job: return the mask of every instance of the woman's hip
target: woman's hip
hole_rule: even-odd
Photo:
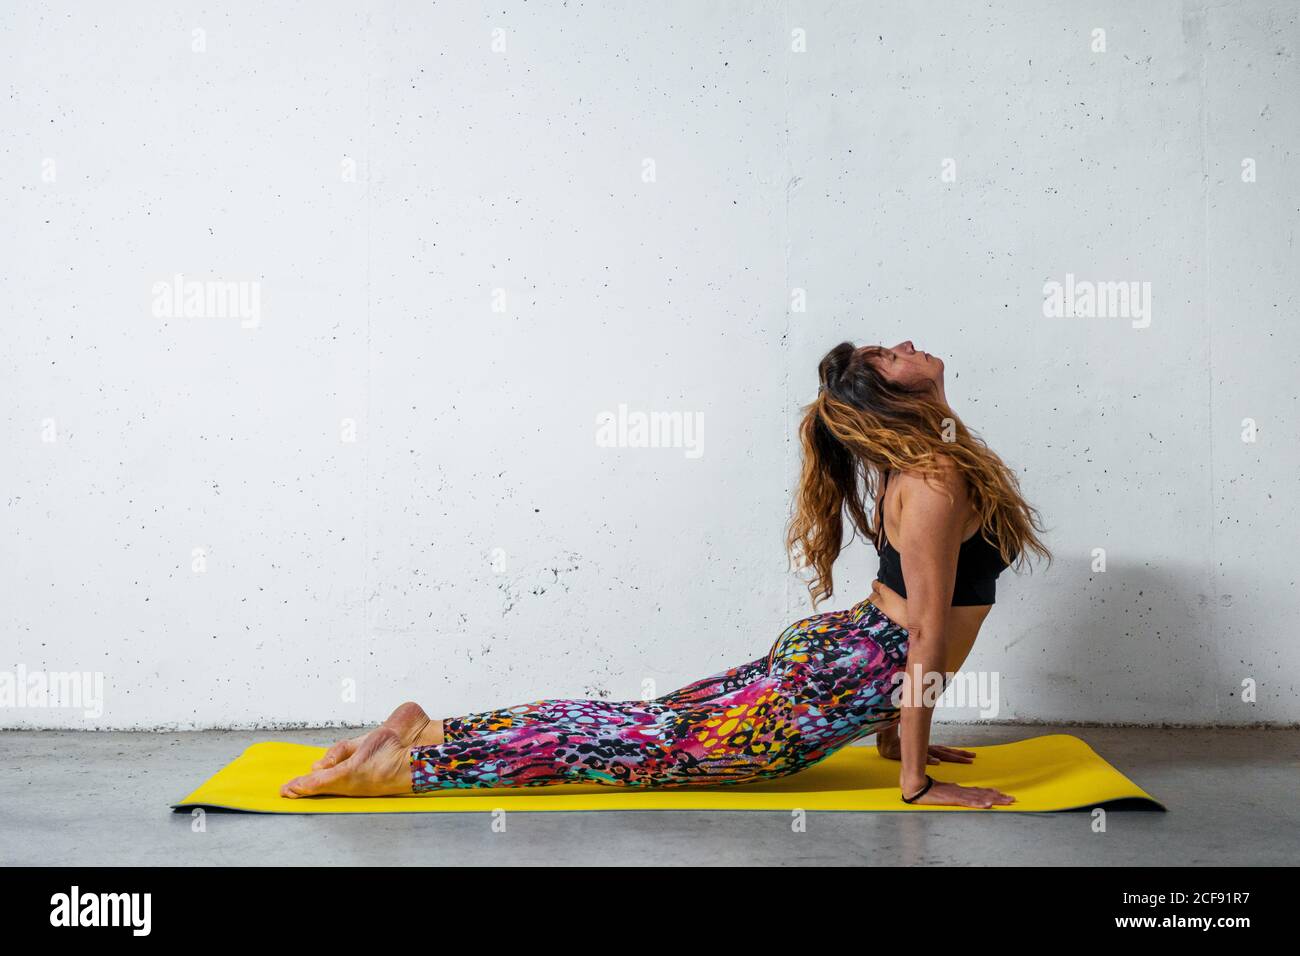
[[[792,669],[810,669],[814,671],[857,670],[867,679],[877,676],[882,669],[900,667],[906,662],[908,632],[869,598],[848,609],[809,617],[790,625],[774,642],[767,658],[769,675],[775,676]]]

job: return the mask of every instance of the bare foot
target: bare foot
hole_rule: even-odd
[[[314,770],[329,769],[350,758],[365,741],[380,729],[389,729],[395,732],[406,747],[427,746],[443,742],[441,721],[433,721],[419,705],[413,702],[406,702],[399,706],[380,727],[353,738],[338,741],[318,760],[311,765]]]
[[[380,727],[368,734],[349,757],[334,767],[317,770],[289,781],[281,788],[280,795],[287,798],[327,795],[336,795],[357,797],[412,794],[412,777],[409,762],[409,748],[390,727]]]

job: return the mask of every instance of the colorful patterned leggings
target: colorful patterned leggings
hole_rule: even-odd
[[[445,742],[410,750],[414,792],[456,788],[523,787],[575,782],[653,788],[738,784],[786,776],[811,766],[847,744],[895,722],[899,716],[891,696],[907,655],[907,631],[866,600],[848,610],[816,615],[793,624],[780,635],[767,656],[690,685],[653,701],[610,702],[591,699],[546,700],[444,720]]]

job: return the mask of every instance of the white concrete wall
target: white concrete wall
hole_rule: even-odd
[[[1297,563],[1297,224],[1300,220],[1300,6],[1295,3],[729,3],[158,3],[6,5],[0,15],[3,350],[0,672],[101,672],[103,713],[35,706],[0,708],[0,727],[175,728],[369,722],[410,697],[443,715],[555,696],[641,697],[761,656],[808,601],[786,566],[782,539],[797,462],[793,422],[815,389],[815,361],[836,341],[913,341],[947,359],[952,403],[1020,473],[1059,559],[1047,574],[1002,577],[998,604],[968,666],[1000,674],[1000,720],[1283,724],[1300,720]],[[1152,283],[1152,321],[1044,317],[1043,285],[1065,278]],[[702,451],[599,447],[595,419],[620,407],[703,416]],[[155,315],[153,285],[175,277],[257,284],[258,319]],[[856,543],[843,557],[835,608],[864,597],[875,555]]]

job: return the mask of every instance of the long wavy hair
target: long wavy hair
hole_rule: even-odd
[[[832,566],[844,547],[844,520],[846,512],[854,532],[880,546],[880,531],[865,504],[869,495],[874,507],[885,475],[892,469],[937,478],[954,465],[967,480],[971,504],[979,514],[984,538],[997,546],[1005,563],[1023,568],[1031,551],[1051,562],[1052,554],[1035,533],[1044,531],[1038,512],[1023,500],[1016,474],[935,395],[927,383],[909,388],[882,377],[868,359],[884,353],[882,348],[857,349],[846,341],[832,349],[819,364],[820,389],[817,398],[805,408],[799,431],[802,447],[802,467],[794,511],[788,528],[787,547],[794,566],[813,570],[808,586],[814,607],[834,593]]]

